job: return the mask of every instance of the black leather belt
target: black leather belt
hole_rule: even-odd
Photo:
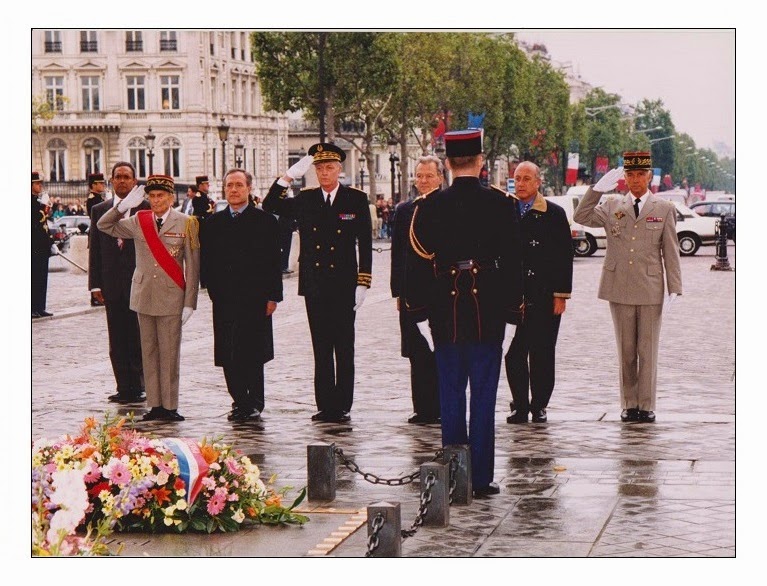
[[[499,259],[485,260],[480,260],[468,259],[466,260],[461,260],[445,265],[441,265],[437,266],[437,271],[439,274],[450,273],[454,271],[472,270],[476,269],[476,273],[482,270],[494,270],[500,268],[500,263]]]

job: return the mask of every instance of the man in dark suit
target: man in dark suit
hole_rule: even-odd
[[[533,162],[525,161],[518,165],[515,171],[516,194],[513,198],[519,214],[523,253],[523,267],[525,307],[523,320],[517,329],[509,351],[505,358],[506,372],[513,400],[508,423],[527,423],[529,411],[535,423],[547,422],[547,407],[555,384],[555,348],[562,315],[572,291],[573,251],[569,222],[563,208],[546,200],[539,191],[541,184],[540,170]]]
[[[58,253],[54,240],[49,231],[47,222],[48,218],[46,206],[38,200],[42,194],[42,181],[39,172],[32,172],[31,176],[32,236],[31,263],[31,289],[32,319],[54,315],[46,310],[48,274],[48,265],[50,256]]]
[[[485,159],[482,154],[482,130],[470,130],[445,133],[447,163],[454,177],[451,187],[419,200],[411,223],[410,238],[414,254],[410,258],[406,296],[407,307],[436,357],[440,396],[443,445],[470,444],[473,491],[476,497],[496,494],[501,490],[494,481],[494,427],[496,398],[502,356],[521,320],[522,288],[519,228],[513,205],[505,193],[483,187],[478,179]],[[469,430],[466,426],[466,382],[471,384]]]
[[[339,177],[346,154],[332,143],[317,143],[310,148],[307,155],[289,169],[284,176],[273,183],[263,203],[265,211],[297,220],[300,238],[299,295],[304,296],[312,340],[315,366],[314,385],[318,411],[311,419],[326,422],[349,422],[353,398],[354,376],[354,330],[355,312],[361,307],[371,282],[372,254],[371,223],[367,197],[365,192],[339,184]],[[304,175],[313,164],[320,187],[303,189],[295,198],[286,198],[290,184]]]
[[[283,297],[277,222],[274,216],[259,209],[248,200],[252,185],[252,174],[240,169],[231,169],[224,176],[224,194],[230,206],[210,217],[201,224],[201,275],[205,280],[210,298],[213,304],[214,354],[215,365],[223,368],[226,384],[233,401],[233,408],[227,419],[231,421],[258,420],[264,408],[264,364],[274,357],[271,315]]]
[[[117,386],[116,393],[108,397],[109,401],[125,404],[145,401],[145,397],[140,338],[137,314],[129,308],[132,279],[136,265],[135,245],[132,239],[115,238],[96,228],[98,220],[120,202],[136,185],[135,170],[130,162],[118,162],[113,166],[111,176],[114,192],[113,198],[94,206],[91,212],[91,227],[89,233],[89,263],[88,286],[94,299],[105,306],[109,341],[109,354]],[[148,202],[143,201],[140,205],[130,210],[127,215],[134,215],[138,210],[150,208]]]
[[[429,424],[440,423],[440,406],[435,357],[407,311],[404,303],[407,280],[407,260],[410,249],[409,230],[416,203],[413,199],[398,204],[395,210],[391,246],[391,272],[390,285],[392,296],[397,298],[401,338],[401,355],[409,359],[410,363],[411,393],[414,412],[408,419],[408,423],[417,424]],[[443,165],[441,160],[433,155],[419,157],[415,170],[415,186],[419,194],[419,198],[427,197],[441,187],[443,175]]]

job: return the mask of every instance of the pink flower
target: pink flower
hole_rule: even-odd
[[[225,463],[230,473],[238,476],[242,474],[242,469],[237,463],[235,459],[231,457],[225,459]]]
[[[87,465],[85,471],[84,479],[86,483],[91,484],[97,481],[101,478],[101,469],[94,461],[90,460]]]
[[[209,501],[207,506],[207,510],[210,515],[218,515],[223,510],[226,503],[225,495],[219,494],[218,489],[214,495]]]
[[[120,486],[127,484],[131,479],[131,474],[124,462],[113,457],[103,469],[103,475],[111,482]]]
[[[208,476],[207,476],[202,479],[201,483],[203,487],[209,490],[213,490],[215,488],[216,484],[215,485],[215,480]]]

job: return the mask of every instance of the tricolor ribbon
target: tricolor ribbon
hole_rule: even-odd
[[[180,476],[185,483],[188,493],[188,503],[191,505],[199,494],[202,486],[202,479],[206,476],[209,469],[208,464],[202,455],[196,441],[182,438],[165,438],[161,440],[175,455],[179,463]]]

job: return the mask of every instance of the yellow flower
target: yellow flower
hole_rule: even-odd
[[[241,509],[237,509],[232,516],[232,518],[235,522],[239,523],[243,522],[245,517],[244,513]]]
[[[164,520],[164,524],[167,526],[169,526],[173,524],[174,522],[172,518],[173,517],[165,517]]]
[[[187,506],[187,504],[185,500],[184,499],[180,499],[176,504],[176,508],[179,510],[186,510]],[[176,491],[179,492],[183,492],[181,491]]]

